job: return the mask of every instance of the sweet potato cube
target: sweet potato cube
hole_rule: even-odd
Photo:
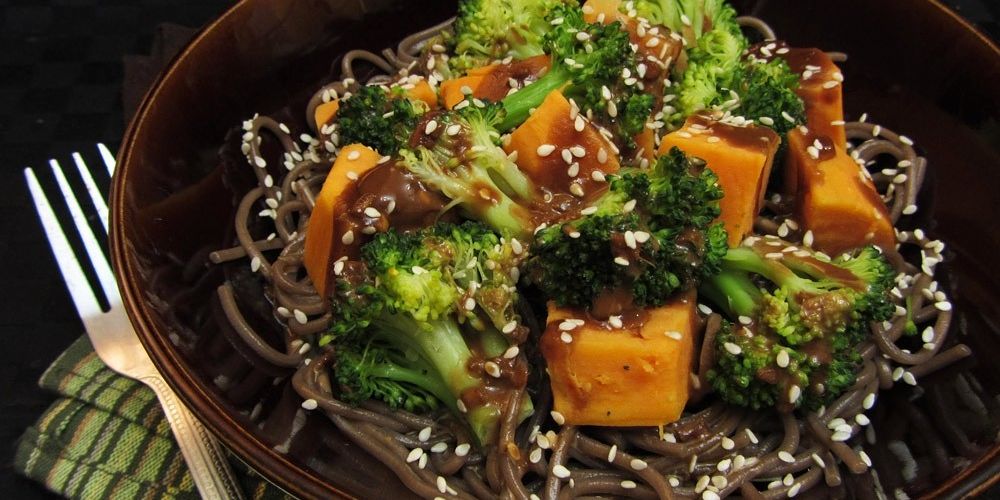
[[[705,160],[708,166],[718,177],[724,196],[720,204],[721,212],[720,219],[728,233],[730,246],[736,246],[752,231],[755,218],[761,209],[775,153],[781,140],[770,128],[753,126],[739,127],[712,120],[704,115],[692,115],[682,128],[664,136],[661,142],[659,152],[664,155],[673,147],[678,147],[687,154]]]
[[[606,186],[606,182],[595,180],[593,172],[598,171],[605,174],[616,172],[621,168],[613,147],[594,125],[580,117],[583,130],[577,131],[577,120],[573,116],[570,103],[558,90],[549,94],[543,102],[528,119],[511,133],[510,140],[504,149],[509,153],[517,152],[516,163],[537,185],[551,193],[569,193],[589,199],[591,194],[595,195],[602,192]],[[565,158],[571,158],[571,164],[566,163]]]
[[[613,426],[644,426],[665,424],[678,419],[687,401],[697,317],[694,294],[686,293],[665,305],[644,311],[636,321],[626,321],[622,328],[613,328],[606,323],[590,318],[567,332],[559,326],[565,322],[588,317],[586,312],[558,307],[550,302],[546,329],[541,340],[541,348],[548,365],[554,401],[554,409],[564,416],[567,424]]]
[[[316,289],[322,297],[326,295],[329,271],[333,262],[355,245],[345,244],[342,236],[348,227],[346,221],[339,220],[338,216],[347,212],[347,208],[357,195],[356,179],[376,166],[381,156],[376,151],[361,144],[351,144],[342,148],[325,180],[318,196],[308,224],[305,241],[304,266]]]
[[[814,248],[833,255],[868,244],[874,244],[886,250],[894,250],[896,239],[888,209],[869,178],[865,175],[861,168],[841,147],[825,142],[830,139],[804,134],[796,128],[788,133],[789,144],[787,161],[791,182],[795,182],[796,202],[796,217],[803,229],[812,231]],[[817,141],[826,148],[816,148]]]

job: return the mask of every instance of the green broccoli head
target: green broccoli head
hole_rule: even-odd
[[[514,306],[519,296],[514,284],[524,251],[519,242],[501,237],[482,224],[469,222],[458,225],[441,223],[410,233],[387,232],[378,234],[361,248],[361,262],[348,273],[340,275],[331,303],[333,318],[330,331],[320,340],[321,346],[332,343],[335,356],[334,371],[343,399],[354,402],[377,398],[393,407],[425,412],[440,403],[464,417],[481,442],[487,442],[496,431],[501,413],[494,401],[462,400],[474,388],[489,386],[486,373],[469,371],[475,360],[469,342],[487,359],[499,357],[510,346],[510,341],[526,334]],[[530,400],[525,401],[525,410],[530,413]]]
[[[343,344],[334,351],[334,376],[340,390],[339,397],[346,402],[356,404],[373,399],[384,401],[390,408],[422,413],[433,411],[441,406],[441,402],[449,400],[447,387],[423,358],[400,350],[397,346],[373,340],[358,344]]]
[[[533,83],[505,98],[502,102],[508,116],[497,126],[501,130],[509,130],[524,121],[532,108],[536,108],[550,92],[558,89],[578,104],[582,110],[623,137],[630,138],[641,131],[652,111],[653,97],[643,92],[635,78],[624,78],[624,74],[637,74],[635,54],[629,36],[619,21],[607,24],[585,22],[581,8],[577,6],[561,6],[555,9],[553,16],[560,23],[544,36],[544,51],[552,58],[552,66],[547,73]]]
[[[610,178],[609,190],[578,218],[545,228],[536,235],[529,266],[532,279],[551,298],[561,305],[588,307],[603,293],[623,288],[630,292],[634,302],[641,306],[655,306],[663,303],[678,290],[693,288],[707,275],[716,271],[726,248],[726,232],[719,224],[712,224],[719,214],[719,201],[722,196],[715,174],[700,160],[688,157],[675,147],[649,170],[628,170]]]
[[[528,207],[537,197],[537,190],[534,184],[517,166],[497,144],[500,135],[493,126],[505,116],[503,108],[497,104],[471,99],[458,105],[455,110],[439,113],[429,117],[435,125],[418,130],[418,147],[400,151],[400,165],[430,187],[441,192],[473,217],[508,235],[525,238],[530,235],[534,226]]]
[[[785,410],[798,407],[814,409],[836,397],[853,384],[860,359],[856,348],[869,334],[871,324],[889,319],[895,311],[888,294],[896,274],[875,247],[867,247],[833,260],[773,238],[754,242],[751,246],[732,249],[722,258],[720,274],[707,279],[700,290],[723,309],[729,318],[742,324],[722,330],[715,341],[717,364],[710,373],[710,381],[724,399],[733,403],[758,408],[772,405]]]
[[[458,13],[454,26],[453,47],[455,56],[448,60],[452,70],[461,74],[473,68],[488,65],[495,61],[509,57],[521,59],[543,54],[545,50],[543,45],[544,37],[554,27],[551,21],[558,8],[577,4],[568,0],[463,0],[458,7]]]
[[[676,83],[667,88],[667,95],[675,95],[677,104],[675,112],[667,117],[668,122],[675,124],[682,122],[687,116],[729,99],[729,94],[723,90],[731,87],[739,67],[742,55],[747,46],[746,40],[739,31],[726,26],[709,31],[699,38],[698,43],[688,49],[688,62],[682,74],[676,78]]]
[[[688,46],[696,46],[704,34],[717,30],[739,31],[739,27],[735,20],[736,16],[735,10],[723,0],[636,0],[634,3],[638,16],[647,19],[652,23],[668,27],[672,31],[676,32],[684,36]]]
[[[768,61],[748,58],[741,63],[735,73],[729,87],[739,96],[739,105],[737,113],[746,118],[765,124],[773,129],[784,139],[786,133],[795,126],[805,122],[805,112],[803,100],[794,92],[799,84],[799,75],[793,72],[785,61],[779,58]],[[718,97],[715,104],[722,104]]]
[[[424,103],[406,98],[403,90],[398,88],[390,89],[385,86],[364,86],[356,93],[342,100],[336,116],[336,124],[341,144],[361,143],[376,150],[382,155],[394,155],[406,142],[419,118],[427,109]]]

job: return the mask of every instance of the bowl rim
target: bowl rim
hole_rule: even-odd
[[[200,28],[167,64],[144,95],[124,134],[117,156],[117,167],[112,179],[110,197],[110,220],[109,245],[115,276],[129,320],[163,378],[204,425],[241,461],[253,469],[273,485],[288,493],[310,498],[353,497],[270,448],[236,421],[185,365],[184,360],[167,340],[167,336],[157,334],[149,303],[144,300],[136,277],[137,271],[130,261],[126,235],[123,226],[125,184],[133,161],[135,139],[157,101],[165,84],[191,56],[192,51],[217,29],[249,4],[251,0],[239,0],[211,21]],[[930,491],[923,494],[921,498],[966,497],[979,495],[1000,481],[1000,444],[997,444],[967,467]],[[923,0],[961,26],[1000,59],[1000,46],[970,22],[937,0]]]

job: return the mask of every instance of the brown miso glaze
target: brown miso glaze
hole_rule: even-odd
[[[391,162],[385,162],[365,173],[358,181],[348,185],[335,207],[335,229],[331,234],[333,251],[327,266],[327,283],[334,283],[333,267],[337,260],[345,256],[350,262],[358,258],[360,248],[373,237],[364,232],[366,227],[374,228],[375,233],[384,232],[392,228],[405,232],[425,227],[442,218],[451,219],[454,215],[442,213],[448,201],[440,194],[427,188],[412,175]],[[377,209],[382,216],[373,218],[364,213],[368,207]],[[342,237],[348,231],[352,232],[354,241],[350,244],[343,244]]]
[[[716,136],[724,143],[736,148],[757,150],[768,156],[770,142],[778,140],[778,136],[767,127],[741,127],[720,122],[705,114],[699,113],[689,116],[685,125],[688,129],[693,125],[710,130],[712,135]]]

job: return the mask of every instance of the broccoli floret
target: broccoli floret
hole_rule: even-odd
[[[544,36],[543,49],[551,58],[551,69],[536,81],[502,100],[507,116],[497,127],[503,132],[521,124],[529,115],[530,110],[539,106],[549,93],[556,90],[573,99],[584,112],[589,112],[597,120],[615,129],[621,137],[630,138],[641,131],[652,111],[653,97],[643,92],[635,82],[629,80],[629,86],[622,74],[637,74],[635,53],[630,43],[629,35],[618,21],[609,24],[585,23],[580,6],[558,6],[551,16],[560,23]]]
[[[393,155],[405,144],[419,118],[427,109],[424,103],[407,98],[403,90],[398,88],[390,89],[385,86],[363,86],[358,92],[343,100],[336,114],[336,125],[342,144],[360,143],[372,148],[384,155]]]
[[[736,14],[734,9],[723,0],[635,0],[634,5],[638,16],[647,19],[652,23],[662,25],[685,37],[688,46],[696,46],[703,35],[721,26],[730,29],[735,25]]]
[[[476,350],[488,360],[500,357],[524,328],[513,306],[518,298],[515,286],[516,269],[522,257],[512,243],[478,223],[469,222],[458,225],[442,223],[411,233],[386,232],[377,235],[361,249],[362,273],[351,273],[352,278],[340,278],[331,305],[334,318],[329,333],[320,340],[321,346],[333,342],[336,361],[333,368],[343,398],[353,403],[377,397],[392,407],[427,412],[440,403],[464,417],[476,436],[485,444],[496,431],[501,412],[494,402],[465,397],[488,384],[485,373],[470,373]],[[530,413],[530,400],[522,405]]]
[[[603,293],[623,288],[631,293],[634,303],[640,306],[655,306],[663,303],[677,290],[694,288],[703,277],[718,271],[720,259],[726,253],[726,233],[720,224],[711,223],[719,216],[719,200],[723,197],[715,174],[699,159],[687,157],[676,147],[661,157],[651,170],[626,170],[610,178],[609,190],[578,218],[545,228],[537,234],[528,267],[532,280],[552,299],[561,305],[588,307]]]
[[[741,63],[735,73],[729,88],[738,94],[739,100],[738,113],[745,118],[760,122],[761,117],[770,118],[766,124],[781,136],[783,145],[786,133],[795,126],[805,122],[805,113],[803,100],[794,92],[799,84],[799,75],[793,72],[785,61],[779,58],[767,61],[748,58]],[[721,104],[720,97],[715,104]]]
[[[686,42],[686,61],[673,66],[673,84],[666,88],[665,95],[670,104],[664,108],[664,120],[672,127],[679,126],[687,116],[730,98],[723,90],[730,87],[748,43],[736,21],[736,11],[722,0],[638,0],[635,5],[639,15],[648,19],[655,24],[661,24],[682,35]]]
[[[470,99],[456,106],[455,110],[437,114],[430,118],[435,124],[430,135],[425,134],[425,129],[416,131],[422,135],[413,149],[402,150],[400,164],[424,183],[442,193],[471,214],[473,218],[483,221],[502,233],[523,238],[529,236],[534,226],[528,206],[538,197],[535,185],[517,166],[498,145],[499,134],[494,127],[505,115],[499,104]]]
[[[487,65],[495,61],[511,56],[518,60],[544,54],[543,38],[553,27],[550,14],[558,7],[575,4],[569,0],[463,0],[458,7],[458,13],[454,26],[453,46],[455,55],[449,59],[450,68],[460,74],[473,68]]]
[[[894,310],[887,292],[893,285],[894,271],[875,247],[866,247],[831,261],[823,255],[800,249],[783,251],[789,244],[775,238],[754,242],[751,246],[730,249],[721,262],[721,272],[702,283],[701,292],[720,307],[736,325],[726,324],[715,338],[716,365],[708,374],[709,381],[722,398],[730,403],[757,408],[773,406],[786,410],[800,407],[813,410],[835,398],[854,383],[860,358],[856,347],[869,335],[870,324],[890,319]]]

